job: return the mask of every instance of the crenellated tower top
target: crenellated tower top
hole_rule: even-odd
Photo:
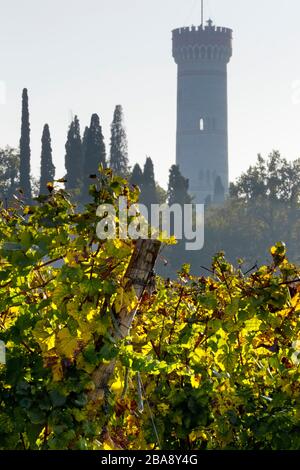
[[[177,28],[172,31],[173,45],[173,56],[176,63],[179,64],[183,62],[190,61],[214,60],[228,63],[232,55],[232,29],[214,26],[211,18],[205,27],[201,25],[197,27],[196,26]]]

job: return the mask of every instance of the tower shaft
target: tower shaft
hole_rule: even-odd
[[[183,175],[189,179],[190,192],[197,203],[214,202],[222,202],[228,190],[228,131],[227,108],[227,65],[232,54],[232,30],[213,26],[211,20],[206,27],[179,28],[173,31],[173,56],[178,67],[177,116],[176,161]]]

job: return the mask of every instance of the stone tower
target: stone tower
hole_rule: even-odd
[[[209,19],[207,26],[191,27],[185,27],[173,30],[173,56],[178,68],[177,121],[176,162],[184,176],[189,179],[190,194],[194,196],[194,202],[201,203],[215,202],[220,204],[228,192],[228,134],[227,103],[227,65],[232,55],[232,29],[217,27]]]

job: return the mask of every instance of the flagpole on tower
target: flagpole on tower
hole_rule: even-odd
[[[201,0],[201,25],[204,26],[204,0]]]

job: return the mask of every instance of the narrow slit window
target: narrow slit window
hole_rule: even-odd
[[[203,130],[204,132],[204,119],[202,118],[200,118],[199,125],[201,133]]]

